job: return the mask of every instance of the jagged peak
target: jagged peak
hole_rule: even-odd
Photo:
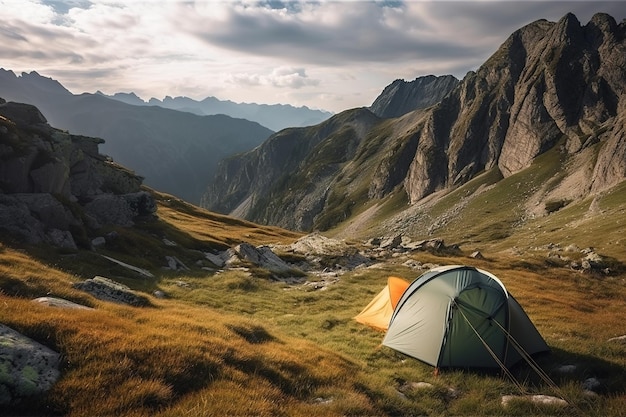
[[[572,12],[568,13],[559,20],[555,28],[555,33],[558,34],[558,41],[565,42],[573,40],[580,36],[582,32],[582,27],[580,21]]]
[[[618,25],[613,17],[605,13],[596,13],[589,22],[586,27],[599,30],[604,34],[613,36],[617,33],[618,29]]]

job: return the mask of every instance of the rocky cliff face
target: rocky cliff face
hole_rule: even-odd
[[[135,217],[155,214],[156,205],[151,195],[141,189],[142,178],[114,163],[111,159],[99,154],[98,147],[103,141],[99,139],[74,135],[51,127],[38,109],[30,105],[0,101],[0,229],[29,243],[45,242],[73,250],[79,244],[88,245],[88,234],[106,225],[131,226]]]
[[[259,147],[247,153],[222,161],[218,167],[218,172],[203,199],[202,205],[210,209],[244,218],[255,218],[259,223],[278,224],[289,229],[306,230],[313,227],[314,219],[323,209],[332,183],[343,168],[355,155],[360,144],[379,119],[366,108],[346,111],[315,127],[286,129],[273,135]]]
[[[229,183],[227,190],[213,185],[208,207],[241,216],[250,220],[306,230],[331,227],[349,218],[354,209],[372,199],[382,199],[401,188],[413,206],[438,191],[451,190],[487,170],[498,169],[505,178],[529,167],[537,157],[552,149],[559,148],[560,175],[548,181],[537,201],[552,199],[575,200],[607,189],[626,178],[626,151],[625,125],[626,105],[626,23],[617,24],[609,15],[599,14],[583,27],[574,15],[567,14],[559,22],[537,21],[513,33],[494,54],[475,72],[470,73],[450,91],[452,80],[442,84],[441,100],[432,107],[414,110],[394,119],[370,119],[370,123],[361,123],[359,133],[349,128],[330,130],[321,126],[340,125],[345,122],[336,116],[331,122],[305,131],[292,130],[282,141],[275,137],[255,152],[232,159],[223,167],[216,182]],[[404,82],[396,81],[375,102],[378,114],[398,113],[412,91]],[[336,153],[336,158],[327,162],[323,172],[315,148],[322,145]],[[277,162],[266,154],[269,149],[289,162]],[[296,142],[302,152],[296,155],[290,150]],[[260,176],[268,187],[258,187]]]
[[[405,189],[413,203],[436,190],[446,188],[467,180],[480,171],[497,165],[505,177],[528,167],[534,158],[559,143],[566,154],[573,155],[601,141],[598,163],[610,163],[612,169],[593,165],[594,176],[587,176],[578,193],[591,190],[590,185],[597,191],[624,178],[625,171],[616,160],[623,160],[623,126],[626,53],[625,33],[626,23],[618,25],[609,15],[599,14],[583,27],[574,15],[568,14],[556,23],[537,21],[515,32],[487,62],[475,73],[468,75],[452,93],[438,104],[422,127],[417,151],[405,183]]]
[[[382,118],[390,118],[399,117],[414,110],[426,108],[438,103],[451,91],[457,86],[459,82],[455,77],[450,75],[438,77],[431,75],[430,76],[420,77],[410,82],[398,79],[384,89],[382,93],[378,96],[370,107],[370,109],[373,113]]]

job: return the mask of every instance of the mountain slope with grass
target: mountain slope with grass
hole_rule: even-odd
[[[626,79],[623,68],[626,64],[626,23],[617,24],[611,16],[599,13],[583,26],[572,13],[557,22],[536,21],[513,33],[477,71],[469,74],[434,106],[415,110],[395,119],[374,119],[357,132],[346,123],[341,135],[318,126],[291,133],[294,141],[311,143],[309,153],[289,154],[289,167],[263,155],[260,150],[271,145],[277,155],[284,149],[277,140],[268,140],[258,149],[233,158],[222,164],[203,204],[209,208],[257,222],[308,231],[321,230],[347,231],[345,236],[368,236],[397,228],[414,238],[424,238],[459,217],[474,225],[473,212],[462,215],[467,202],[479,195],[466,195],[462,203],[446,204],[459,196],[462,190],[483,190],[489,187],[511,193],[507,202],[516,206],[498,208],[515,214],[503,221],[503,238],[514,228],[523,228],[528,221],[570,206],[580,207],[613,192],[626,179],[626,110]],[[507,190],[508,184],[547,163],[535,184],[524,193]],[[365,111],[356,109],[332,117],[329,122],[344,123],[346,115]],[[441,213],[421,213],[422,209],[435,205]],[[393,214],[394,227],[390,229],[383,220]],[[471,188],[483,178],[485,187]],[[258,186],[258,176],[264,177],[264,185]],[[468,237],[458,236],[460,242]]]
[[[52,416],[215,416],[284,415],[295,416],[500,415],[620,415],[626,404],[626,361],[623,351],[623,315],[626,299],[623,245],[616,245],[611,259],[602,250],[593,262],[604,257],[602,270],[576,270],[563,258],[587,256],[581,250],[553,245],[524,251],[513,246],[504,251],[503,234],[511,242],[528,238],[520,228],[507,229],[509,212],[501,210],[501,217],[479,216],[461,231],[469,240],[459,247],[375,244],[358,239],[338,240],[318,234],[309,235],[217,214],[141,185],[141,179],[97,152],[99,141],[52,128],[36,108],[18,103],[1,103],[0,121],[2,208],[13,210],[12,220],[26,219],[26,210],[44,231],[58,230],[76,237],[78,244],[71,248],[52,240],[30,241],[16,231],[0,233],[0,324],[59,354],[58,379],[43,393],[34,394],[40,376],[32,366],[21,368],[17,384],[10,353],[16,339],[0,334],[0,409],[3,415]],[[535,359],[548,378],[540,378],[528,364],[513,368],[509,374],[446,369],[436,373],[432,367],[381,346],[383,333],[359,324],[353,319],[385,285],[390,275],[413,279],[435,265],[468,264],[493,272],[517,299],[548,343],[552,353]],[[467,209],[496,212],[508,198],[506,193],[491,186],[498,181],[527,194],[554,166],[539,158],[535,167],[502,180],[491,172],[478,177],[430,209],[429,214],[443,219],[468,194],[481,196],[466,203]],[[588,205],[605,216],[595,224],[584,224],[575,203],[561,208],[537,224],[554,235],[583,229],[586,242],[600,242],[613,232],[611,222],[624,220],[623,190],[619,188]],[[116,283],[116,291],[130,292],[144,301],[138,305],[104,298],[80,285],[96,277]],[[123,211],[121,203],[128,204],[125,222],[110,222],[110,215],[90,220],[89,202],[102,199],[99,214]],[[152,203],[149,213],[135,213],[127,194],[139,194]],[[551,396],[560,400],[558,404],[536,404],[529,395]],[[470,257],[471,239],[482,242],[483,257]],[[350,120],[379,120],[369,112],[343,115]],[[61,307],[50,300],[66,300],[82,308]],[[272,269],[279,259],[290,268]],[[8,216],[0,215],[1,227],[7,226]]]

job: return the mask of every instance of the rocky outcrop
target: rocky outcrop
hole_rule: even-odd
[[[382,93],[378,96],[370,107],[370,109],[373,113],[382,118],[390,118],[399,117],[414,110],[427,108],[438,103],[451,91],[458,85],[459,81],[453,75],[439,76],[430,75],[423,77],[419,77],[414,80],[409,82],[400,79],[396,80],[384,89]]]
[[[89,293],[100,300],[109,301],[117,303],[140,307],[141,306],[145,306],[149,304],[147,298],[132,291],[129,287],[104,277],[96,276],[97,277],[73,284],[73,287]]]
[[[60,376],[60,354],[0,323],[0,406],[14,407],[42,395],[50,389]]]
[[[226,251],[225,256],[225,265],[229,266],[236,265],[244,261],[248,262],[260,267],[268,270],[273,273],[282,274],[292,273],[299,275],[303,275],[303,273],[290,266],[274,253],[269,247],[265,246],[256,247],[248,243],[242,243]]]
[[[88,245],[84,237],[105,225],[132,226],[136,218],[152,216],[156,211],[156,204],[150,193],[141,190],[142,178],[115,163],[110,159],[98,153],[98,145],[104,142],[100,139],[74,135],[49,126],[44,116],[34,107],[26,104],[1,102],[0,107],[0,199],[0,229],[28,243],[35,244],[44,242],[67,249],[76,249],[78,244]]]

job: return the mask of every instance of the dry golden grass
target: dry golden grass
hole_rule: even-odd
[[[171,196],[165,194],[155,193],[159,205],[158,212],[161,219],[174,228],[183,231],[195,239],[225,247],[230,247],[244,241],[256,245],[272,243],[290,243],[304,235],[300,233],[292,232],[272,226],[262,226],[246,221],[214,213],[190,204]]]
[[[523,367],[514,371],[528,392],[565,396],[573,405],[563,409],[518,404],[506,411],[499,403],[502,394],[519,394],[515,386],[502,375],[448,370],[435,377],[432,368],[381,346],[383,334],[356,323],[352,318],[382,289],[389,274],[413,279],[420,273],[394,262],[380,268],[359,270],[343,275],[339,281],[322,291],[303,286],[287,286],[239,270],[215,274],[197,269],[186,274],[165,271],[151,261],[162,255],[156,242],[164,235],[194,247],[221,247],[247,240],[256,244],[293,241],[300,235],[230,219],[160,196],[158,223],[141,226],[150,233],[125,231],[125,259],[145,262],[158,277],[152,281],[134,278],[116,269],[112,271],[138,291],[165,290],[168,299],[150,298],[151,307],[136,308],[99,301],[71,287],[71,283],[100,272],[104,264],[92,260],[94,253],[80,253],[67,257],[33,248],[28,251],[4,243],[0,248],[0,321],[63,354],[63,376],[44,400],[29,405],[33,415],[102,416],[277,416],[490,415],[621,415],[626,404],[626,357],[623,346],[606,340],[626,333],[623,320],[626,303],[624,276],[598,277],[547,264],[542,256],[520,258],[503,252],[485,253],[486,260],[422,253],[414,256],[418,261],[442,264],[470,264],[495,273],[522,305],[554,351],[539,362],[560,387],[556,393]],[[95,310],[67,310],[44,306],[29,300],[49,294],[91,306]],[[591,399],[582,395],[581,381],[592,376],[603,380],[602,394]],[[433,384],[429,390],[404,390],[405,383],[423,381]],[[556,366],[575,363],[579,370],[567,376],[556,373]],[[139,235],[142,245],[131,244]]]

